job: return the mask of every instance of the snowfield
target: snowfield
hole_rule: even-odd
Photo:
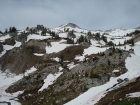
[[[66,44],[62,44],[61,41],[59,42],[51,42],[51,46],[46,46],[46,53],[50,54],[51,53],[56,53],[60,51],[65,49],[67,47],[71,45],[69,44],[70,45]]]
[[[84,55],[86,55],[97,54],[99,52],[103,52],[108,48],[103,48],[92,46],[86,49],[84,49]]]

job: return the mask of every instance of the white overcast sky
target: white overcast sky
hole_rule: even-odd
[[[36,26],[38,24],[42,24],[46,27],[50,28],[54,28],[66,23],[71,22],[77,24],[79,27],[91,30],[105,30],[109,29],[120,28],[122,27],[127,29],[131,28],[135,28],[139,26],[140,26],[140,0],[0,0],[0,30],[4,31],[6,29],[4,28],[9,28],[10,26],[14,26],[18,29],[25,29],[27,26],[32,27]]]

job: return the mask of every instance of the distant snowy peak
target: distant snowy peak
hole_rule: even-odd
[[[78,28],[80,27],[73,23],[67,23],[69,24],[65,24],[58,27],[64,28],[68,28],[69,27],[74,28]]]

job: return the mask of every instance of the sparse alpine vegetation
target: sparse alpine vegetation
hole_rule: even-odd
[[[15,27],[11,27],[3,32],[0,31],[0,75],[0,79],[6,83],[1,82],[0,88],[1,92],[0,97],[4,97],[3,101],[25,105],[89,105],[87,104],[94,105],[94,104],[101,105],[124,105],[132,103],[138,105],[140,100],[140,97],[136,97],[130,98],[127,94],[136,92],[140,91],[139,85],[140,71],[140,67],[139,63],[140,59],[140,29],[129,29],[127,30],[119,29],[104,31],[91,31],[81,28],[73,23],[70,23],[59,26],[58,28],[47,28],[42,25],[38,25],[32,28],[27,27],[25,30],[19,30]],[[13,98],[17,98],[18,102]]]

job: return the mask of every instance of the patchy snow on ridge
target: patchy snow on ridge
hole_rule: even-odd
[[[49,74],[46,79],[44,79],[45,84],[44,82],[43,86],[37,91],[42,91],[48,87],[49,85],[53,84],[53,82],[64,72],[57,72],[59,73],[55,73],[53,76],[53,74]]]
[[[128,70],[126,73],[121,75],[117,77],[111,77],[109,82],[106,83],[106,84],[90,88],[88,91],[82,94],[76,98],[65,104],[63,105],[93,105],[99,101],[102,97],[104,97],[106,92],[107,92],[106,90],[111,87],[115,84],[117,83],[117,79],[122,78],[120,79],[124,79],[127,78],[131,80],[132,79],[136,77],[140,76],[140,63],[139,65],[140,60],[140,56],[136,54],[137,55],[131,54],[131,57],[129,57],[125,60],[126,64],[126,67]],[[139,47],[138,49],[135,45],[134,48],[135,50],[134,51],[139,49]]]

